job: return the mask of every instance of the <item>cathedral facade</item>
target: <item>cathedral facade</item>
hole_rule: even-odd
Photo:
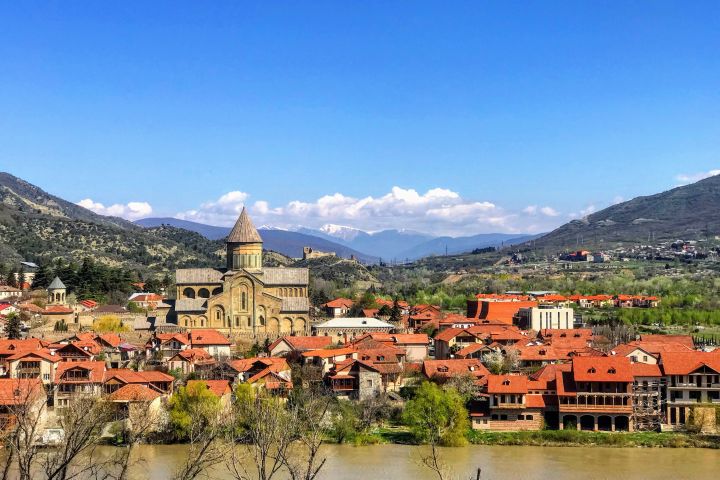
[[[203,268],[183,269],[176,270],[176,298],[174,310],[178,326],[191,328],[215,328],[228,333],[244,333],[261,335],[306,334],[309,330],[309,309],[308,292],[309,274],[306,268],[262,267],[262,240],[244,208],[226,241],[227,263],[224,269]]]

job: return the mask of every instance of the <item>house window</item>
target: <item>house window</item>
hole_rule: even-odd
[[[518,415],[518,420],[525,420],[525,416],[521,414],[522,415]]]
[[[533,415],[526,415],[525,418],[527,420],[533,420]]]
[[[43,380],[50,380],[50,374],[46,374],[48,373],[44,374],[43,375]]]
[[[366,383],[368,387],[372,387],[373,386],[373,382],[372,379],[367,379]]]
[[[493,414],[491,417],[492,420],[498,420],[498,416],[497,414]]]
[[[646,355],[643,356],[643,361],[646,362],[648,361],[648,356]]]
[[[500,416],[500,420],[507,420],[507,415],[505,414],[501,414]]]

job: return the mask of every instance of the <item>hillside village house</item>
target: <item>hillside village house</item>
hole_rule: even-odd
[[[337,298],[320,306],[323,309],[327,316],[334,318],[346,316],[352,306],[354,302],[352,300],[345,298]]]
[[[667,379],[666,388],[666,422],[673,427],[686,424],[689,419],[691,408],[701,406],[697,404],[720,405],[720,353],[716,352],[708,354],[704,352],[692,351],[690,352],[668,352],[661,354],[660,364]],[[712,407],[705,413],[710,416],[715,413]]]
[[[333,343],[334,338],[327,336],[283,336],[274,341],[269,347],[269,352],[272,357],[282,357],[292,353],[302,353],[308,351],[330,347]]]
[[[47,399],[46,393],[40,381],[35,378],[24,379],[8,378],[0,378],[0,435],[6,432],[14,425],[17,420],[17,407],[23,405],[31,412],[40,413]],[[42,431],[45,423],[45,417],[39,414],[38,431]]]
[[[365,343],[381,344],[385,346],[395,347],[405,352],[405,361],[410,362],[420,362],[428,357],[430,339],[426,334],[405,334],[369,333],[361,337],[355,339],[352,343],[356,347]]]
[[[106,368],[105,363],[101,361],[63,361],[57,366],[54,383],[56,386],[54,404],[56,408],[60,408],[68,406],[71,398],[76,395],[101,396]]]
[[[0,285],[0,301],[17,300],[22,296],[22,290],[17,288],[6,285]]]
[[[203,268],[183,269],[176,270],[177,299],[169,316],[176,318],[177,325],[191,329],[198,328],[211,328],[234,332],[275,335],[292,333],[304,334],[309,330],[308,268],[263,267],[263,242],[244,208],[226,241],[227,259],[226,269]]]
[[[183,350],[192,348],[195,349],[202,349],[214,357],[222,359],[230,357],[230,348],[232,344],[229,339],[216,330],[212,329],[195,329],[190,331],[181,333],[154,333],[152,337],[146,342],[145,348],[147,357],[167,361],[175,356]]]

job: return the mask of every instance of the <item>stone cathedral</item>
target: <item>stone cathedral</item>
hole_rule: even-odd
[[[190,328],[215,328],[228,333],[269,334],[274,335],[295,333],[306,334],[309,328],[308,268],[263,267],[263,242],[244,207],[226,242],[227,264],[225,269],[204,268],[176,269],[176,282],[177,290],[174,311],[179,326]]]

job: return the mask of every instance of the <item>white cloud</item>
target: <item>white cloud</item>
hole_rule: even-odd
[[[540,208],[540,212],[544,215],[551,217],[555,217],[559,215],[559,212],[558,212],[554,209],[548,206],[547,206]]]
[[[149,216],[153,210],[151,205],[147,202],[130,202],[126,204],[114,204],[106,207],[101,202],[96,202],[89,198],[77,202],[77,204],[94,212],[101,215],[121,217],[130,220],[137,220]]]
[[[265,200],[258,200],[248,204],[249,194],[237,191],[226,194],[217,200],[204,203],[198,208],[175,214],[178,218],[216,225],[231,226],[235,221],[243,206],[248,206],[255,223],[287,228],[302,226],[310,228],[319,228],[328,223],[346,225],[366,231],[376,231],[386,229],[408,229],[440,235],[464,235],[485,232],[533,232],[546,231],[559,225],[557,221],[552,219],[560,214],[550,207],[535,207],[535,211],[510,212],[489,201],[481,201],[463,198],[459,193],[443,188],[432,188],[423,193],[416,190],[395,186],[386,194],[379,196],[352,197],[338,192],[322,196],[313,201],[294,200],[280,206],[273,206]],[[538,218],[530,222],[528,216],[540,214]]]
[[[551,217],[556,217],[560,215],[558,211],[553,208],[548,206],[540,207],[536,205],[531,205],[524,208],[522,212],[528,215],[536,215],[539,213],[546,216]]]
[[[693,183],[706,178],[720,174],[720,169],[713,169],[706,172],[701,172],[690,174],[680,174],[676,176],[676,180],[682,185]]]

